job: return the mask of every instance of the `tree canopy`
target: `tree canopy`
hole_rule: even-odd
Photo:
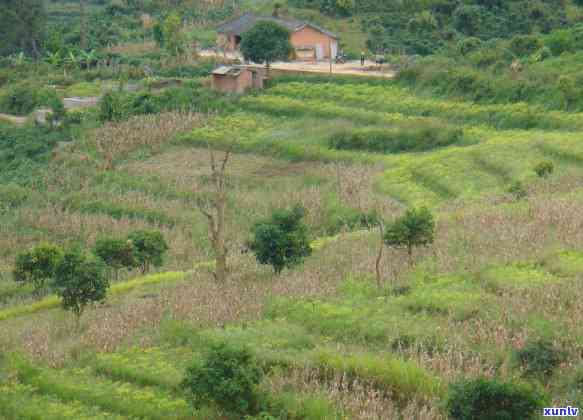
[[[260,21],[243,34],[240,48],[245,59],[250,60],[256,63],[266,63],[267,67],[272,61],[288,59],[293,50],[290,41],[290,33],[287,29],[276,23],[271,21]]]
[[[0,56],[8,55],[20,51],[24,51],[38,56],[43,35],[45,30],[46,20],[46,12],[43,0],[4,0],[1,2],[0,25]]]
[[[254,252],[259,263],[272,265],[276,273],[280,273],[284,268],[293,266],[299,263],[312,252],[307,232],[307,227],[302,221],[305,212],[303,208],[299,207],[289,210],[278,210],[274,211],[269,219],[258,223],[253,228],[253,238],[250,244],[250,248]]]

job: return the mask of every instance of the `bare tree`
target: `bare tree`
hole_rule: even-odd
[[[377,256],[375,262],[375,266],[376,280],[378,289],[382,289],[383,281],[381,270],[381,264],[383,255],[384,245],[384,223],[382,219],[382,214],[380,214],[378,219],[377,225],[379,232],[379,240],[378,251]]]
[[[231,149],[228,149],[221,160],[217,161],[214,151],[209,147],[209,154],[211,174],[211,182],[214,190],[212,196],[202,199],[197,200],[197,207],[208,220],[209,228],[209,236],[215,257],[215,269],[214,276],[216,281],[224,283],[227,279],[228,271],[227,261],[228,255],[228,248],[226,238],[226,213],[228,201],[226,169],[231,153]]]

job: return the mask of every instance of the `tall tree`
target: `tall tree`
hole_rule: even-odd
[[[18,51],[24,51],[32,54],[38,57],[40,54],[40,45],[45,31],[46,19],[46,12],[43,0],[0,0],[0,56],[4,55],[8,55]]]
[[[290,33],[287,29],[276,23],[271,21],[260,21],[249,30],[243,34],[240,48],[245,59],[250,60],[256,63],[265,63],[268,68],[270,63],[276,60],[283,60],[288,59],[293,50],[290,41]]]
[[[86,5],[86,0],[80,0],[80,49],[87,49],[87,28]]]

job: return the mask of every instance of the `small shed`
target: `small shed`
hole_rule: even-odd
[[[263,89],[264,81],[265,77],[264,72],[260,69],[254,68],[250,68],[243,66],[222,66],[212,71],[212,86],[215,90],[226,93],[235,93],[242,94],[251,89]]]

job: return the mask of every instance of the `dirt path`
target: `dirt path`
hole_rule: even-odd
[[[25,124],[27,120],[27,117],[23,117],[6,114],[0,113],[0,121],[6,121],[13,124],[17,125],[21,125],[20,126]]]

